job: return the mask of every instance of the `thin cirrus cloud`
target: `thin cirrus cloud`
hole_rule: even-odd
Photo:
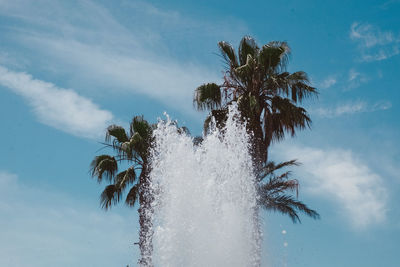
[[[309,193],[318,197],[324,198],[332,203],[337,211],[349,220],[349,222],[354,229],[364,230],[370,226],[385,222],[387,210],[387,190],[383,183],[382,177],[372,170],[349,150],[337,149],[324,149],[302,146],[287,146],[273,153],[283,158],[297,158],[302,164],[299,172],[302,177],[306,177],[303,188]]]
[[[0,237],[0,266],[20,266],[43,267],[58,266],[62,267],[77,266],[123,266],[135,264],[132,259],[132,241],[136,238],[133,230],[135,218],[130,214],[128,220],[116,212],[108,213],[93,209],[90,204],[85,204],[80,200],[56,190],[47,190],[37,186],[29,185],[20,180],[18,176],[4,170],[0,170]]]
[[[340,74],[330,75],[318,83],[317,82],[317,87],[320,89],[327,89],[339,84],[341,86],[342,86],[344,91],[350,90],[358,87],[370,81],[370,78],[368,77],[363,73],[358,71],[355,68],[351,68],[346,75]]]
[[[60,88],[51,83],[35,79],[30,75],[26,73],[12,71],[0,65],[0,85],[11,90],[25,99],[32,108],[34,113],[41,123],[80,137],[91,138],[96,138],[103,133],[106,128],[113,118],[112,112],[102,109],[88,98],[81,96],[71,89],[66,89]]]
[[[351,25],[350,34],[350,38],[357,43],[361,54],[361,61],[377,61],[384,60],[397,55],[400,53],[400,37],[394,33],[390,31],[383,31],[378,27],[372,24],[355,22]]]
[[[0,3],[0,15],[19,21],[22,26],[15,26],[11,29],[2,28],[8,41],[30,51],[29,57],[40,56],[31,60],[32,65],[43,71],[62,73],[68,73],[70,83],[84,85],[79,88],[96,88],[96,90],[123,91],[146,96],[174,108],[178,108],[190,114],[194,114],[191,102],[194,88],[205,82],[218,82],[221,78],[207,66],[198,63],[199,60],[189,60],[182,57],[186,49],[199,49],[199,41],[210,40],[216,49],[217,40],[239,35],[243,27],[237,22],[228,23],[221,20],[220,23],[207,23],[188,18],[177,12],[168,13],[153,6],[139,1],[131,2],[121,2],[117,9],[107,8],[94,1],[71,2],[42,0],[35,2],[20,0],[14,3]],[[41,6],[51,7],[52,13],[44,12]],[[44,58],[46,64],[40,64]]]
[[[338,105],[339,106],[329,108],[325,107],[310,109],[310,113],[314,114],[319,117],[326,118],[332,118],[339,117],[345,115],[349,115],[358,113],[371,112],[390,109],[392,106],[391,102],[387,101],[381,101],[371,105],[364,101],[357,101],[353,102],[350,102]]]
[[[327,89],[331,87],[337,83],[337,79],[333,76],[330,76],[328,77],[321,82],[319,83],[318,87],[322,89]]]
[[[347,85],[345,86],[345,90],[350,90],[358,87],[363,84],[367,83],[369,80],[369,78],[364,74],[360,72],[353,68],[351,68],[348,73]]]

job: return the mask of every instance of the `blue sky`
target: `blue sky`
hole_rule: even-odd
[[[398,266],[398,241],[400,237],[399,177],[400,143],[400,91],[398,80],[400,69],[400,1],[252,1],[250,5],[245,1],[106,1],[0,0],[0,134],[0,266],[135,266],[139,249],[131,244],[137,240],[137,212],[122,206],[106,212],[99,209],[98,197],[103,188],[88,176],[89,164],[100,147],[105,127],[112,123],[126,125],[133,115],[142,114],[153,122],[166,111],[195,134],[200,134],[203,115],[192,110],[193,89],[204,82],[220,82],[223,68],[216,45],[222,39],[236,46],[244,35],[251,35],[261,44],[274,40],[287,41],[293,50],[288,71],[305,70],[320,93],[319,98],[305,103],[313,119],[312,130],[299,133],[296,138],[274,145],[271,154],[275,160],[299,159],[303,164],[294,171],[301,183],[300,198],[320,212],[322,219],[317,222],[304,217],[302,224],[293,225],[289,219],[278,214],[263,214],[264,232],[263,266],[388,266]]]

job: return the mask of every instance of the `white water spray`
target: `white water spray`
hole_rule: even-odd
[[[237,108],[231,107],[226,125],[222,132],[214,128],[205,138],[200,146],[194,146],[191,137],[178,133],[176,128],[170,121],[160,122],[154,133],[156,142],[152,155],[152,170],[151,175],[154,198],[153,231],[153,260],[154,266],[170,267],[236,267],[257,266],[259,262],[259,234],[257,221],[254,216],[256,209],[256,195],[251,158],[249,154],[249,142],[245,127],[237,121],[238,113]]]

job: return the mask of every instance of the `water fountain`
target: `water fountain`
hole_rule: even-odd
[[[237,109],[233,106],[230,110],[226,126],[223,130],[218,130],[214,126],[199,146],[195,146],[191,137],[178,133],[174,124],[168,119],[159,123],[157,128],[154,132],[156,141],[152,154],[152,191],[154,195],[153,234],[153,260],[154,266],[173,267],[221,267],[226,266],[233,267],[258,266],[260,260],[259,250],[260,241],[258,222],[256,218],[256,194],[251,159],[249,153],[249,142],[245,127],[237,120],[238,116]]]

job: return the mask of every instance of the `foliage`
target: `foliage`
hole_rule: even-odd
[[[130,206],[134,207],[141,189],[140,184],[145,178],[142,170],[147,168],[148,155],[152,140],[152,131],[155,125],[151,125],[141,116],[135,116],[130,124],[129,135],[122,126],[115,125],[111,125],[106,129],[105,147],[111,148],[116,156],[111,156],[106,154],[100,155],[95,157],[91,164],[91,176],[97,178],[98,182],[105,180],[111,184],[106,186],[100,197],[101,207],[107,210],[113,205],[117,204],[122,198],[122,194],[128,186],[132,186],[125,199],[125,203]],[[118,164],[125,161],[132,166],[118,173]],[[137,175],[138,170],[142,179],[137,180]]]
[[[295,159],[290,161],[284,162],[276,165],[274,162],[270,162],[263,167],[257,177],[259,198],[258,201],[260,206],[266,210],[279,211],[280,213],[288,215],[294,223],[301,222],[297,212],[302,212],[315,219],[319,218],[319,215],[316,211],[309,208],[303,203],[297,200],[292,196],[287,194],[290,192],[296,192],[296,199],[298,195],[299,185],[298,180],[294,179],[290,179],[291,172],[287,171],[280,174],[276,174],[276,171],[287,166],[298,166],[298,163]]]
[[[207,83],[200,86],[195,90],[193,103],[198,110],[211,110],[210,118],[218,111],[220,120],[225,120],[227,108],[232,102],[237,102],[243,118],[247,123],[249,132],[253,134],[255,147],[253,151],[254,157],[260,164],[268,160],[267,151],[272,141],[278,141],[283,139],[287,133],[294,137],[297,129],[304,129],[310,126],[311,120],[306,111],[300,105],[305,98],[316,96],[318,91],[309,85],[309,80],[306,73],[301,70],[290,74],[286,69],[290,55],[290,49],[287,43],[274,41],[260,47],[256,43],[253,38],[246,36],[240,42],[237,55],[230,44],[223,41],[218,43],[221,55],[226,65],[223,84]],[[205,130],[208,126],[209,119],[206,119]]]

